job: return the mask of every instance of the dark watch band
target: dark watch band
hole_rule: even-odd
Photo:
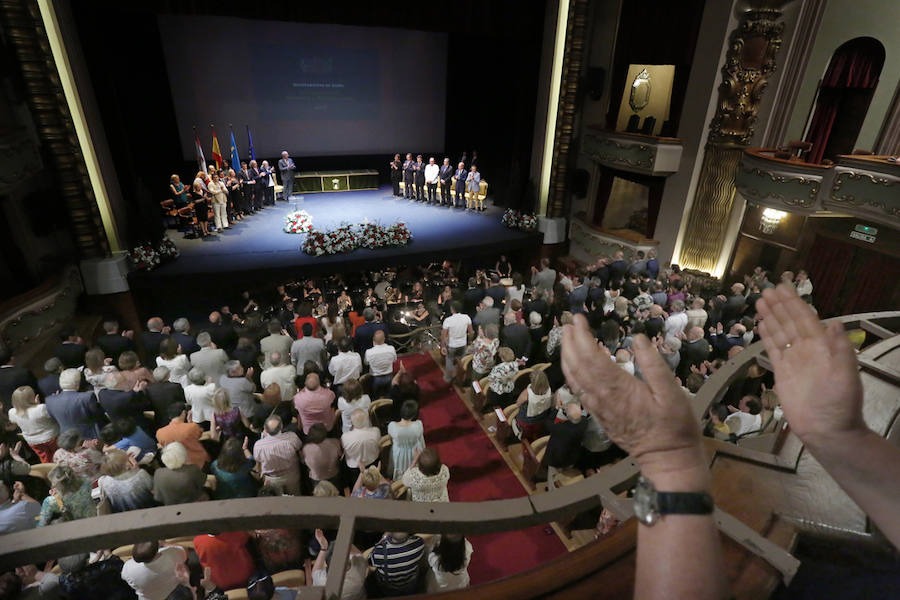
[[[657,501],[658,511],[660,515],[672,514],[687,514],[704,515],[711,514],[714,509],[714,503],[712,497],[707,493],[665,492],[657,492]]]

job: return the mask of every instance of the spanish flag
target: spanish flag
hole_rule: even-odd
[[[222,160],[223,160],[214,127],[211,124],[212,132],[212,158],[215,162],[218,170],[222,167]]]

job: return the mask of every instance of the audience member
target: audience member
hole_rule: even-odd
[[[57,423],[50,415],[45,404],[41,404],[33,389],[29,386],[21,386],[12,393],[11,402],[12,407],[8,412],[9,421],[19,427],[26,442],[39,458],[42,463],[52,462],[54,453],[57,448],[56,440],[59,434],[59,427]]]
[[[400,479],[413,462],[417,451],[425,449],[424,428],[422,423],[418,418],[418,405],[415,401],[407,400],[401,405],[400,420],[389,423],[388,432],[392,440],[392,460],[394,471],[393,476],[394,480]]]
[[[295,495],[300,495],[300,461],[299,454],[303,445],[295,433],[283,431],[282,419],[274,415],[266,420],[262,437],[254,444],[253,455],[259,465],[264,484],[280,493]]]
[[[402,482],[410,490],[412,501],[425,502],[450,502],[447,487],[450,476],[448,466],[442,463],[436,450],[426,447],[423,451],[416,450],[414,459],[408,470],[403,473]]]

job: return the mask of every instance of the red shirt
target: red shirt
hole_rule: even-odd
[[[309,317],[300,317],[296,318],[294,322],[295,328],[297,335],[297,339],[302,339],[303,337],[302,328],[305,323],[310,323],[312,327],[312,334],[314,338],[317,334],[318,320],[311,316]]]
[[[351,320],[352,328],[350,335],[350,337],[356,336],[355,335],[357,327],[364,324],[366,320],[362,316],[355,312],[350,312],[348,315],[350,322]]]
[[[194,538],[194,546],[202,566],[211,568],[211,578],[215,585],[224,590],[240,588],[246,588],[247,581],[255,570],[253,560],[246,546],[250,536],[245,532],[238,531],[221,533],[215,536],[203,535]]]

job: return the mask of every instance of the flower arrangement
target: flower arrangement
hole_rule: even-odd
[[[176,258],[180,255],[180,251],[172,240],[165,234],[155,248],[152,243],[147,242],[132,249],[128,255],[128,259],[133,269],[138,270],[152,270],[164,262],[167,262]]]
[[[313,230],[312,216],[304,210],[299,210],[287,214],[285,218],[284,232],[289,233],[308,233]]]
[[[526,231],[533,231],[537,230],[538,224],[538,218],[533,214],[520,212],[511,208],[506,210],[501,218],[502,225],[512,229],[520,229]]]
[[[133,248],[127,257],[135,270],[152,270],[161,263],[161,259],[160,254],[155,250],[151,244],[147,243]]]
[[[389,247],[399,247],[407,244],[412,240],[412,235],[405,223],[399,222],[387,227],[376,223],[366,222],[355,226],[348,224],[344,224],[333,230],[321,231],[313,229],[308,234],[301,248],[307,254],[318,256],[351,252],[359,247],[374,249]]]

